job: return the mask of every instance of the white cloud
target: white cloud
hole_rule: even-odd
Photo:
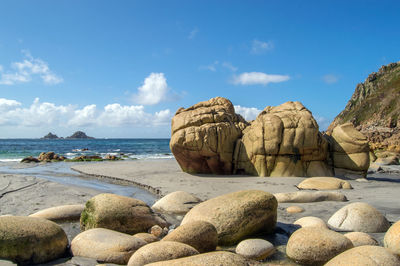
[[[239,105],[235,105],[234,108],[235,108],[235,112],[241,115],[248,121],[254,120],[262,110],[252,107],[243,107]]]
[[[236,72],[238,69],[238,68],[234,66],[229,62],[223,62],[222,65],[224,67],[232,71],[232,72]]]
[[[194,28],[189,34],[188,39],[194,39],[199,31],[197,28]]]
[[[213,71],[211,72],[216,72],[217,70],[217,66],[219,65],[219,61],[215,60],[217,61],[215,61],[211,64],[203,66],[200,66],[199,69]]]
[[[338,76],[331,74],[326,74],[328,75],[324,75],[322,78],[325,83],[329,84],[333,84],[337,82],[338,82],[339,78]]]
[[[166,79],[163,73],[152,73],[144,80],[144,84],[138,88],[138,93],[133,96],[133,100],[137,103],[145,105],[153,105],[157,104],[166,99],[168,90],[169,90]]]
[[[319,130],[322,131],[326,131],[326,130],[329,126],[331,122],[331,120],[321,116],[315,115],[314,116],[314,117],[317,122],[319,126]]]
[[[274,47],[273,43],[270,41],[266,42],[260,41],[256,39],[252,41],[251,53],[256,54],[262,54],[269,50],[273,49]]]
[[[125,106],[118,103],[110,104],[106,105],[103,109],[98,109],[95,104],[85,106],[81,109],[73,105],[57,105],[53,103],[44,102],[42,103],[37,97],[29,107],[22,107],[21,103],[14,100],[0,98],[0,110],[2,114],[0,117],[0,126],[40,127],[48,126],[49,127],[100,127],[104,128],[109,127],[140,126],[153,126],[166,125],[170,123],[172,115],[169,109],[159,111],[153,114],[146,112],[143,105],[131,105]]]
[[[286,81],[287,81],[291,78],[287,75],[280,75],[268,74],[260,72],[245,72],[237,76],[236,74],[233,78],[233,84],[238,85],[258,85],[256,84],[266,85],[270,83],[278,83]]]
[[[17,83],[26,83],[31,81],[33,76],[39,76],[45,84],[51,85],[56,84],[63,82],[62,78],[51,71],[47,63],[39,58],[33,58],[29,52],[23,51],[25,58],[22,62],[13,62],[11,65],[11,70],[4,72],[3,67],[0,67],[0,72],[2,72],[0,75],[0,84],[5,85],[13,85]]]

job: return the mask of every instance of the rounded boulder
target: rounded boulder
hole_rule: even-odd
[[[189,265],[194,266],[213,265],[224,266],[246,266],[251,265],[248,260],[244,258],[244,257],[234,253],[223,251],[218,251],[214,252],[210,252],[192,256],[172,260],[155,262],[147,265],[150,266],[185,266]]]
[[[171,193],[170,193],[165,196],[153,204],[152,209],[156,211],[177,214],[186,214],[194,206],[201,202],[201,200],[192,194],[184,191],[176,191]]]
[[[314,227],[306,227],[304,228],[300,228],[291,235],[288,241],[286,249],[286,253],[288,257],[301,264],[322,264],[344,251],[353,247],[351,241],[339,233],[330,230]]]
[[[400,265],[400,259],[389,251],[388,249],[378,246],[360,246],[348,250],[340,254],[333,258],[324,265],[327,266],[345,266],[350,265],[361,266],[365,265],[372,266],[378,266],[382,265],[389,266],[396,266]]]
[[[86,206],[81,204],[78,204],[74,205],[65,205],[53,207],[42,210],[28,216],[33,217],[42,218],[56,222],[62,222],[79,221],[81,214],[85,207]]]
[[[277,218],[277,200],[273,195],[267,192],[256,190],[245,190],[231,193],[230,193],[213,198],[197,205],[187,213],[182,221],[181,225],[195,221],[205,221],[211,223],[216,228],[218,235],[218,245],[232,245],[237,243],[241,240],[250,235],[261,232],[270,233],[274,230]]]
[[[325,222],[320,218],[311,216],[306,216],[308,217],[303,217],[295,221],[294,224],[303,227],[316,227],[324,229],[328,229],[328,228]]]
[[[172,241],[160,241],[158,242],[150,243],[136,251],[129,260],[128,266],[139,266],[146,265],[153,262],[170,260],[199,254],[197,250],[190,246],[186,244]]]
[[[218,236],[217,231],[211,223],[203,221],[194,221],[182,225],[178,227],[170,233],[165,237],[164,236],[163,241],[174,241],[184,243],[189,245],[193,247],[201,253],[207,252],[215,250],[218,243]]]
[[[101,262],[121,264],[126,264],[133,253],[141,247],[147,244],[144,240],[130,235],[102,228],[95,228],[83,232],[77,235],[71,242],[71,251],[74,256],[79,256],[92,258]]]
[[[352,242],[354,247],[356,247],[366,245],[371,245],[375,246],[379,244],[377,240],[376,240],[368,234],[363,232],[350,232],[343,235],[346,237]]]
[[[297,188],[304,189],[326,190],[345,189],[352,189],[352,188],[351,184],[347,181],[338,178],[332,177],[312,177],[306,179],[299,184]]]
[[[244,257],[249,259],[260,260],[264,260],[275,252],[275,247],[269,242],[265,240],[261,239],[247,239],[242,241],[237,245],[236,249],[236,253]]]
[[[108,193],[100,194],[87,201],[85,208],[81,215],[80,222],[82,231],[93,228],[105,228],[129,234],[133,234],[143,232],[147,232],[152,226],[157,225],[161,226],[163,228],[168,226],[167,222],[161,217],[152,211],[151,208],[142,201],[133,198]]]
[[[396,223],[392,225],[386,233],[384,237],[384,246],[399,256],[400,256],[400,221],[397,221]]]
[[[0,219],[0,258],[11,260],[20,264],[34,263],[35,264],[47,262],[62,257],[65,253],[67,248],[68,242],[67,236],[61,227],[55,223],[44,219],[31,217],[13,216],[2,216]]]
[[[334,213],[328,221],[328,225],[332,228],[336,230],[347,231],[353,231],[369,233],[386,232],[390,225],[387,219],[376,209],[370,205],[366,203],[360,202],[356,202],[347,205],[338,210],[336,213]]]

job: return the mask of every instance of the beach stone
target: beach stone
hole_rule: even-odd
[[[389,266],[396,266],[400,265],[400,259],[389,251],[388,249],[378,246],[372,246],[364,245],[366,246],[361,246],[350,249],[340,254],[333,258],[324,265],[327,266],[345,266],[349,265],[362,266],[366,265],[371,266],[378,266],[382,265]]]
[[[244,129],[243,136],[236,144],[234,156],[234,173],[242,173],[260,176],[297,176],[301,177],[316,176],[334,176],[331,170],[325,162],[328,154],[328,143],[319,131],[318,125],[312,115],[312,113],[299,102],[287,102],[275,107],[267,106],[248,127]]]
[[[398,165],[399,163],[399,157],[397,156],[388,156],[390,157],[382,158],[378,158],[376,159],[375,164],[380,165]]]
[[[276,198],[279,203],[307,203],[311,202],[330,201],[347,201],[347,200],[346,196],[339,192],[316,191],[311,192],[307,191],[299,191],[295,192],[279,193],[274,193],[275,198]]]
[[[141,239],[148,243],[150,243],[155,242],[160,240],[155,236],[153,234],[147,233],[138,233],[134,235],[133,236]]]
[[[197,250],[190,246],[186,244],[178,242],[170,241],[161,241],[148,244],[136,251],[129,260],[128,266],[137,266],[146,265],[153,262],[170,260],[199,254]]]
[[[306,179],[300,183],[297,187],[301,189],[309,189],[324,190],[345,189],[352,189],[352,188],[351,184],[347,181],[338,178],[332,177],[312,177]]]
[[[221,97],[217,97],[206,101],[198,103],[186,109],[182,108],[178,109],[171,122],[171,133],[170,148],[180,166],[184,172],[192,173],[213,174],[232,174],[232,165],[235,143],[242,135],[242,131],[248,124],[241,116],[235,113],[234,107],[229,100]]]
[[[201,253],[212,251],[216,249],[218,242],[218,236],[217,231],[211,223],[203,221],[192,221],[194,222],[189,222],[178,227],[170,233],[165,237],[164,236],[163,241],[172,241],[184,243],[189,245],[193,247]]]
[[[275,252],[275,248],[274,245],[267,241],[263,239],[248,239],[241,241],[237,246],[235,252],[240,255],[244,257],[249,259],[260,260],[264,260]]]
[[[157,225],[161,226],[162,228],[168,226],[168,223],[161,217],[152,211],[151,208],[142,201],[136,199],[118,195],[106,193],[97,195],[89,200],[86,204],[80,220],[81,228],[83,230],[100,227],[109,229],[129,234],[133,234],[141,232],[147,232],[152,226]]]
[[[400,221],[397,221],[396,223],[392,225],[386,233],[384,237],[384,246],[390,250],[390,251],[399,256],[400,256]]]
[[[369,157],[369,146],[367,138],[361,133],[355,129],[352,123],[345,123],[334,128],[330,137],[329,140],[331,144],[331,157],[333,161],[335,176],[352,178],[359,177],[365,177],[370,164]]]
[[[354,247],[366,245],[379,245],[378,241],[376,240],[368,234],[363,232],[350,232],[343,235],[346,237],[352,242]]]
[[[370,205],[366,203],[360,202],[356,202],[347,205],[338,210],[336,213],[334,213],[328,221],[328,225],[332,228],[336,230],[347,231],[355,231],[369,233],[386,232],[390,225],[387,219],[376,209]]]
[[[249,261],[242,256],[231,252],[221,251],[214,252],[210,252],[192,256],[172,260],[156,262],[154,263],[148,264],[148,266],[185,266],[189,265],[194,266],[215,265],[222,266],[244,266],[255,265],[249,263]]]
[[[63,256],[67,250],[68,240],[66,235],[62,228],[55,223],[45,219],[29,217],[15,216],[4,216],[0,218],[0,258],[14,261],[20,264],[26,264],[33,263],[35,264],[47,262]]]
[[[168,231],[165,232],[159,225],[155,225],[150,228],[149,233],[153,235],[158,238],[162,238],[163,236],[167,234]]]
[[[274,230],[277,218],[277,202],[274,196],[268,192],[257,190],[243,190],[222,195],[208,200],[197,205],[187,213],[182,221],[181,225],[195,221],[205,221],[214,225],[218,233],[218,245],[232,245],[237,243],[241,240],[250,235],[261,232],[270,233]]]
[[[81,204],[76,204],[78,205],[65,205],[54,207],[49,208],[42,210],[28,216],[33,217],[42,218],[56,222],[64,222],[79,221],[80,217],[81,214],[84,209],[85,205]]]
[[[286,212],[291,213],[299,213],[304,212],[304,208],[297,206],[288,206],[290,207],[286,208]]]
[[[316,227],[324,229],[328,229],[328,227],[324,221],[320,218],[311,216],[306,216],[308,217],[303,217],[295,221],[293,224],[298,225],[302,227]]]
[[[126,264],[133,253],[143,246],[147,244],[147,242],[143,240],[130,235],[107,229],[101,228],[93,228],[95,229],[90,229],[79,234],[71,241],[71,251],[74,256],[80,256],[92,258],[98,261],[103,262],[121,264]]]
[[[297,230],[289,238],[286,249],[286,253],[288,257],[301,264],[322,264],[330,260],[330,259],[348,249],[353,247],[351,241],[339,233],[329,230],[316,227],[305,227]]]
[[[194,206],[201,202],[201,200],[192,194],[184,191],[177,191],[170,193],[158,200],[151,208],[156,211],[177,214],[185,214]]]

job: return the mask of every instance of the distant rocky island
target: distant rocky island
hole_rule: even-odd
[[[94,139],[94,137],[87,136],[86,133],[85,133],[81,131],[76,131],[75,133],[70,136],[66,137],[65,139]],[[48,134],[41,138],[42,139],[64,139],[63,137],[58,137],[57,135],[50,132]]]

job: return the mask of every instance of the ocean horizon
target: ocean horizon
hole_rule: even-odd
[[[4,162],[19,161],[29,156],[37,157],[42,152],[47,152],[51,151],[70,159],[83,155],[94,155],[103,157],[108,154],[131,160],[138,159],[159,159],[174,158],[169,147],[170,138],[106,138],[84,139],[51,139],[29,138],[8,138],[6,139],[0,139],[0,161]]]

